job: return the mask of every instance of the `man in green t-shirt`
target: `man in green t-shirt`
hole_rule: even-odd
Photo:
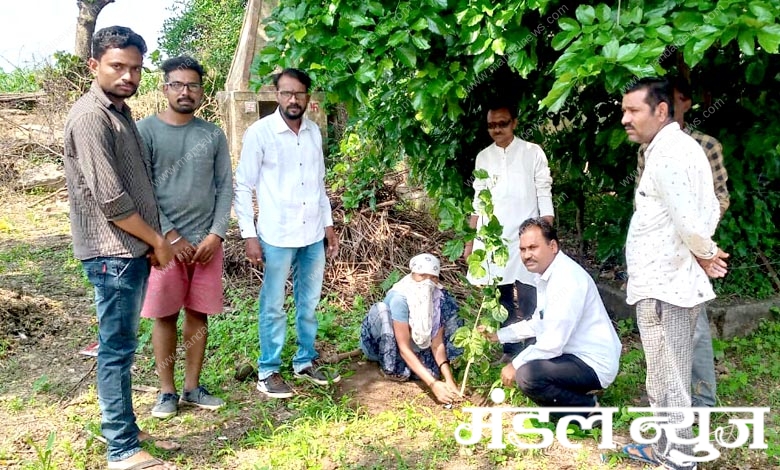
[[[222,243],[228,225],[232,200],[232,169],[226,138],[221,128],[194,116],[203,99],[203,69],[194,58],[183,56],[170,59],[161,65],[165,80],[163,92],[168,100],[168,107],[160,113],[137,122],[145,144],[163,233],[174,249],[175,261],[165,270],[157,271],[151,276],[141,316],[154,319],[152,338],[161,390],[151,415],[161,419],[177,415],[179,402],[213,410],[224,406],[223,400],[210,394],[199,382],[208,336],[208,316],[222,311],[223,301],[222,273],[223,259]],[[178,314],[184,307],[183,337],[185,352],[185,375],[182,396],[178,396],[173,374],[176,355]]]

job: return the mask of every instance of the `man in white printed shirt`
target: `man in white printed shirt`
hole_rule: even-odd
[[[712,171],[701,146],[682,130],[674,118],[673,88],[666,80],[648,78],[639,80],[629,88],[623,98],[623,123],[630,141],[641,144],[649,144],[645,152],[645,168],[635,193],[636,208],[629,227],[626,249],[628,275],[627,302],[636,306],[637,321],[647,362],[646,388],[651,407],[672,408],[687,408],[691,406],[691,367],[694,329],[701,305],[716,296],[708,278],[725,276],[727,254],[720,250],[712,239],[719,217],[719,204],[713,189]],[[671,469],[687,470],[696,468],[695,462],[685,457],[693,455],[692,446],[677,443],[674,436],[662,431],[659,441],[651,445],[630,444],[623,449],[632,458]],[[656,413],[674,423],[682,422],[683,413]],[[678,427],[675,437],[691,439],[693,435],[690,427]]]
[[[554,218],[551,188],[552,181],[546,155],[539,145],[518,138],[513,134],[517,124],[516,108],[502,101],[496,101],[488,104],[487,121],[488,131],[494,143],[480,152],[476,158],[475,169],[488,172],[488,178],[477,178],[473,181],[475,210],[479,207],[481,191],[486,189],[490,191],[494,208],[494,214],[503,227],[502,235],[508,245],[509,259],[504,267],[488,262],[485,267],[487,274],[484,278],[475,278],[469,274],[468,279],[472,285],[486,285],[499,278],[500,303],[509,311],[503,327],[529,317],[536,308],[536,298],[533,275],[526,270],[520,257],[518,228],[522,222],[531,217],[543,217],[552,225]],[[504,345],[501,363],[507,363],[521,351],[522,343],[509,343]],[[474,249],[484,249],[484,245],[477,239],[466,244],[463,257],[467,259]],[[470,217],[470,226],[478,230],[489,222],[486,218],[475,214]]]
[[[536,277],[537,308],[531,319],[514,323],[490,334],[482,332],[491,341],[505,343],[536,337],[536,342],[519,353],[501,372],[502,383],[509,388],[515,381],[522,392],[541,407],[593,407],[597,405],[596,397],[588,392],[607,388],[614,380],[618,372],[621,345],[593,279],[584,269],[560,250],[556,231],[546,219],[534,218],[524,221],[519,229],[519,249],[526,268]]]
[[[264,264],[264,277],[259,299],[259,333],[261,354],[258,361],[258,391],[272,398],[287,398],[293,395],[292,389],[280,375],[281,353],[286,337],[287,318],[283,309],[286,282],[292,268],[293,292],[296,309],[297,352],[292,360],[294,376],[322,385],[341,380],[338,374],[327,375],[315,362],[318,356],[314,346],[317,327],[315,311],[320,299],[326,256],[335,257],[338,251],[338,239],[334,231],[330,204],[324,185],[325,169],[320,130],[314,122],[303,116],[309,100],[310,77],[302,70],[287,68],[273,78],[279,106],[275,112],[250,126],[244,136],[240,162],[236,172],[235,208],[242,237],[245,241],[247,260],[253,265]],[[252,192],[256,192],[259,211],[255,226]]]

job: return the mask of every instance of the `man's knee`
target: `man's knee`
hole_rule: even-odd
[[[517,370],[515,378],[517,384],[521,391],[527,395],[534,396],[538,394],[546,388],[549,383],[549,377],[545,374],[532,361],[525,364]]]

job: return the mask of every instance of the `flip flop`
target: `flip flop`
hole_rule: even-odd
[[[628,457],[634,460],[640,461],[652,465],[659,466],[663,465],[659,461],[652,458],[646,453],[646,449],[652,447],[648,444],[641,444],[631,443],[633,444],[628,444],[623,447],[622,450]],[[633,450],[637,453],[629,452]]]
[[[167,464],[163,461],[156,458],[152,458],[127,466],[122,465],[122,462],[108,462],[108,470],[140,470],[145,469],[156,466],[165,465]]]

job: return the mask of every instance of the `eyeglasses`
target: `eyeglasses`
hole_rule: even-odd
[[[173,82],[165,83],[165,85],[177,92],[182,91],[185,85],[189,91],[194,92],[200,91],[202,88],[202,84],[193,82],[191,83]]]
[[[308,96],[308,92],[301,92],[283,91],[279,91],[280,96],[286,100],[290,100],[293,96],[295,96],[296,100],[301,101],[305,100]]]
[[[502,129],[508,127],[512,122],[512,120],[508,120],[506,121],[492,122],[488,123],[487,128],[490,130],[498,129]]]

